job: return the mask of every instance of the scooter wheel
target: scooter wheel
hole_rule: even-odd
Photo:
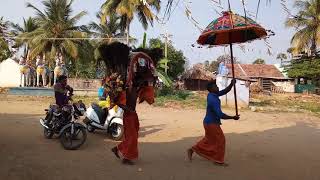
[[[95,129],[92,125],[88,124],[86,128],[88,132],[92,133],[96,130]]]
[[[124,132],[124,128],[123,125],[115,123],[115,124],[112,125],[111,130],[112,131],[111,134],[112,139],[116,141],[120,141],[123,137]]]

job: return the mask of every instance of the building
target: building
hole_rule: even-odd
[[[184,73],[181,77],[184,82],[184,86],[187,90],[198,91],[203,91],[207,89],[206,87],[208,82],[214,79],[215,75],[211,72],[206,70],[202,64],[197,64],[195,65]]]
[[[15,61],[12,59],[10,58],[0,63],[0,87],[19,87],[20,83],[20,68],[19,64]]]
[[[287,82],[292,80],[284,75],[275,65],[261,64],[234,64],[236,78],[247,79],[251,81],[256,81],[256,84],[261,87],[262,90],[272,91],[274,90],[288,92],[294,92],[294,83],[287,83]],[[228,76],[231,77],[232,75],[232,68],[231,64],[227,64],[227,68],[229,69],[229,73]],[[291,88],[292,85],[293,88]]]

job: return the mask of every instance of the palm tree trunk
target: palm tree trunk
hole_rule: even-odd
[[[317,47],[316,40],[317,42],[316,36],[316,34],[312,40],[311,50],[310,48],[311,52],[311,56],[315,56],[316,55]]]

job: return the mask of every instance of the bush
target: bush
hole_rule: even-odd
[[[157,96],[160,97],[166,97],[177,100],[185,100],[192,94],[189,91],[177,90],[172,89],[174,88],[168,87],[163,87],[162,89],[157,91]]]

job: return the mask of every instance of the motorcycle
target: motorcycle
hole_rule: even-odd
[[[85,114],[85,118],[83,122],[87,125],[87,128],[88,132],[92,133],[97,129],[106,131],[107,133],[111,135],[112,139],[117,141],[121,139],[123,135],[124,131],[123,126],[123,114],[124,110],[117,106],[116,106],[110,109],[108,108],[101,108],[98,104],[94,103],[92,103],[90,107],[87,110]]]
[[[66,105],[61,108],[57,105],[50,105],[48,109],[45,109],[46,113],[46,119],[40,119],[40,123],[44,129],[44,138],[51,139],[55,133],[59,137],[61,145],[67,150],[74,150],[78,149],[82,145],[83,145],[86,140],[87,135],[85,126],[77,122],[80,117],[84,115],[86,108],[84,104],[80,101],[77,103],[71,103],[68,105]],[[71,95],[69,98],[72,102]]]

